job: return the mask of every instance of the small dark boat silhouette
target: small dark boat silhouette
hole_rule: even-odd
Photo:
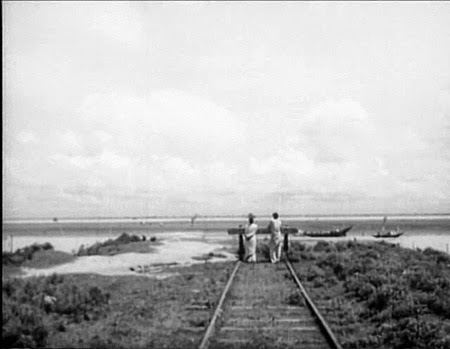
[[[373,235],[373,237],[378,238],[395,238],[400,236],[404,234],[403,232],[389,231],[382,233],[378,232],[378,233]]]
[[[404,232],[401,232],[398,226],[396,231],[390,230],[386,230],[385,228],[387,220],[387,219],[386,215],[383,220],[383,223],[381,231],[377,232],[377,234],[374,234],[373,237],[378,238],[396,238],[404,234]]]
[[[338,237],[345,236],[348,231],[352,229],[353,225],[344,228],[341,228],[333,229],[329,231],[308,231],[304,232],[305,237],[306,236],[313,237]]]

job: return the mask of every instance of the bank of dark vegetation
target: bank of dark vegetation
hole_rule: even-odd
[[[7,252],[3,251],[2,256],[2,267],[3,277],[13,275],[19,275],[22,271],[21,267],[44,268],[73,261],[76,257],[71,254],[60,251],[56,251],[49,242],[42,244],[35,244],[22,248],[18,249],[14,252]]]
[[[9,265],[18,266],[23,264],[26,260],[31,260],[36,253],[40,251],[45,251],[54,250],[54,248],[49,242],[42,244],[35,244],[19,249],[14,252],[10,252],[2,251],[2,265],[5,266]]]
[[[311,247],[300,243],[293,243],[290,254],[295,266],[307,288],[337,335],[344,348],[434,348],[439,349],[450,348],[450,255],[427,248],[423,251],[406,249],[387,243],[360,243],[352,241],[333,243],[322,241]]]
[[[113,255],[121,253],[132,252],[151,252],[151,245],[156,245],[156,237],[151,237],[148,241],[146,236],[140,236],[124,232],[118,238],[114,239],[109,239],[103,242],[98,242],[90,246],[81,245],[76,255],[78,256],[99,255]]]

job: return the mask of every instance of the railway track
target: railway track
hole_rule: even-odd
[[[285,262],[273,265],[265,263],[247,264],[237,262],[229,278],[201,343],[199,349],[216,348],[265,348],[342,349],[324,319],[320,314],[306,292],[289,260]]]

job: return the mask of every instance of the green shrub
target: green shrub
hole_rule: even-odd
[[[332,267],[338,263],[339,258],[337,254],[335,253],[331,253],[329,254],[324,254],[318,259],[317,264],[320,268],[323,268]]]
[[[442,340],[443,338],[441,327],[438,323],[428,321],[421,319],[411,317],[409,318],[403,319],[397,322],[395,326],[382,333],[383,338],[383,342],[393,348],[421,348],[425,349],[430,348],[448,348]]]
[[[388,284],[389,282],[386,276],[374,270],[371,270],[366,273],[366,277],[367,281],[368,282],[372,285],[377,288],[382,286]]]
[[[306,245],[301,243],[297,244],[296,245],[296,250],[301,251],[305,251],[306,249]]]
[[[299,292],[294,292],[289,295],[286,300],[286,303],[290,305],[300,306],[304,305],[304,299]]]
[[[316,258],[315,254],[313,252],[309,251],[303,251],[301,252],[300,253],[300,258],[306,260],[315,260]]]
[[[29,304],[22,304],[13,300],[2,300],[2,342],[5,347],[30,347],[32,348],[45,346],[48,333],[47,329],[44,327],[41,312],[38,308]]]
[[[441,289],[430,295],[427,304],[428,308],[434,313],[447,319],[450,319],[450,289]]]
[[[2,262],[4,266],[11,265],[19,266],[26,261],[33,259],[33,254],[38,251],[45,250],[54,250],[53,246],[48,242],[42,244],[34,244],[18,249],[14,253],[6,252],[2,252]]]
[[[336,250],[339,252],[342,252],[346,250],[347,248],[347,242],[342,241],[338,241],[340,242],[335,243]]]
[[[141,241],[141,239],[139,236],[135,235],[130,235],[124,232],[114,241],[121,243],[128,243]]]
[[[319,267],[314,265],[308,269],[306,276],[306,280],[309,281],[311,281],[317,278],[318,277],[324,277],[325,275],[325,271]]]
[[[413,289],[420,290],[426,292],[432,292],[435,288],[435,280],[431,279],[429,275],[426,275],[422,272],[418,271],[409,275],[409,278],[408,276],[410,287]]]
[[[316,243],[316,244],[313,248],[314,251],[317,252],[321,252],[326,251],[330,249],[330,243],[326,241],[321,240]]]
[[[92,245],[88,247],[81,245],[76,255],[78,256],[95,255],[100,255],[107,254],[109,255],[114,254],[119,251],[119,246],[131,243],[136,242],[142,241],[141,237],[135,235],[131,235],[124,233],[114,240],[113,239],[109,239],[103,242],[97,242]]]
[[[2,287],[2,302],[3,312],[2,335],[3,343],[10,347],[40,347],[45,346],[46,339],[49,332],[49,327],[62,329],[61,324],[61,315],[69,322],[80,322],[99,317],[109,302],[109,294],[95,286],[86,289],[81,288],[72,281],[62,276],[53,275],[48,277],[36,278],[26,280],[20,279],[4,280]],[[58,315],[59,320],[58,324],[51,325],[52,314]]]
[[[337,263],[337,264],[333,266],[333,272],[336,276],[338,280],[345,280],[346,276],[346,270],[344,264],[340,263]]]
[[[381,287],[383,288],[376,289],[374,293],[373,291],[369,297],[367,304],[368,308],[376,312],[378,312],[384,310],[390,303],[390,302],[392,295],[392,290],[387,287]]]
[[[52,244],[48,242],[47,242],[43,244],[42,245],[42,249],[45,250],[53,250],[54,248]]]
[[[369,299],[369,297],[377,290],[374,286],[367,282],[366,277],[361,275],[357,274],[347,279],[344,283],[344,287],[346,291],[350,293],[351,296],[356,298],[359,301],[364,301]]]
[[[416,305],[414,302],[410,302],[403,300],[404,301],[395,302],[393,303],[392,312],[392,318],[395,319],[401,319],[409,317],[416,315],[417,311]]]

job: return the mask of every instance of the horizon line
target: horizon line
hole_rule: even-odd
[[[67,220],[100,219],[98,220],[107,219],[129,219],[134,220],[147,219],[178,218],[191,218],[195,216],[197,218],[234,218],[247,217],[247,214],[231,214],[227,215],[213,214],[208,214],[204,215],[200,214],[192,214],[190,215],[159,215],[137,216],[125,215],[127,216],[54,216],[52,217],[48,216],[34,217],[2,217],[2,223],[6,221],[25,220]],[[450,215],[450,212],[442,213],[421,213],[417,212],[413,213],[379,213],[367,213],[327,214],[281,214],[285,217],[343,217],[341,216],[350,217],[377,216],[446,216]],[[266,213],[260,214],[256,213],[255,216],[271,216],[272,213]]]

